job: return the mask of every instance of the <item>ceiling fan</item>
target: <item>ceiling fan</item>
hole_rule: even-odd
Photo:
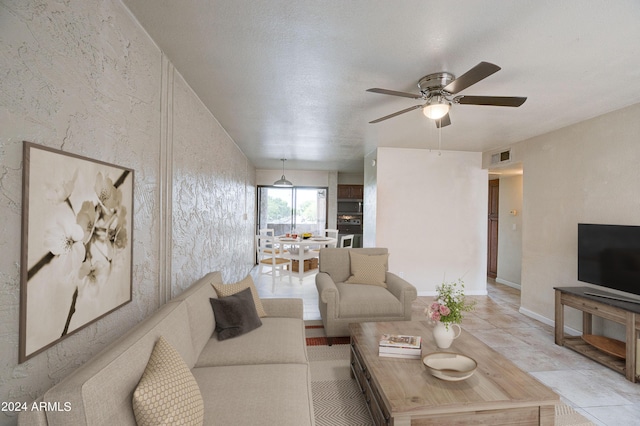
[[[416,105],[369,122],[371,124],[380,122],[416,109],[422,108],[425,116],[434,119],[438,128],[450,125],[449,110],[452,104],[480,105],[514,107],[519,107],[526,101],[526,97],[481,96],[455,95],[463,90],[493,74],[501,69],[498,65],[486,62],[480,63],[456,79],[453,74],[446,72],[433,73],[423,77],[418,81],[419,94],[408,93],[378,88],[367,89],[368,92],[425,100],[425,104]]]

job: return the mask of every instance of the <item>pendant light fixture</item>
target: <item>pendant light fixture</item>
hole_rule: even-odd
[[[292,182],[291,182],[285,178],[284,169],[284,162],[287,160],[283,158],[282,160],[281,158],[282,163],[282,167],[283,171],[281,179],[275,181],[273,185],[279,187],[293,187],[293,186]]]

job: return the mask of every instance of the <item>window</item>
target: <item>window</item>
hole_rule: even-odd
[[[323,233],[327,226],[327,188],[315,187],[300,187],[284,188],[269,186],[258,186],[258,229],[273,228],[276,235],[282,235],[286,233],[296,233],[301,234],[307,232],[318,235]]]

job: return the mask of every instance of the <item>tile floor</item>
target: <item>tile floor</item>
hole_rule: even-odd
[[[601,426],[630,426],[640,424],[640,383],[634,384],[625,380],[623,376],[566,348],[554,345],[554,328],[519,313],[520,291],[506,286],[488,282],[488,296],[473,296],[477,303],[475,310],[467,314],[463,322],[463,327],[507,358],[558,393],[562,400],[595,424]],[[320,320],[314,274],[305,277],[302,283],[295,277],[290,285],[286,277],[280,282],[276,282],[276,290],[273,294],[271,278],[264,276],[257,278],[254,271],[254,278],[261,297],[295,297],[304,299],[304,320]],[[422,319],[424,307],[433,300],[428,297],[420,297],[413,303],[413,316]]]

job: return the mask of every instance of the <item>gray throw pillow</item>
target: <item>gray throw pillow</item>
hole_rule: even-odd
[[[218,333],[218,340],[223,340],[239,336],[257,328],[263,325],[258,315],[250,287],[246,289],[230,296],[219,298],[210,298],[210,302],[214,313],[216,325],[216,330]]]

